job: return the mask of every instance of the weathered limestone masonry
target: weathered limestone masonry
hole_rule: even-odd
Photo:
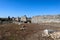
[[[26,16],[22,16],[20,20],[22,22],[26,22],[27,21],[27,17]]]
[[[56,15],[47,15],[43,16],[36,16],[32,17],[31,22],[34,23],[48,23],[53,22],[60,23],[60,16]]]

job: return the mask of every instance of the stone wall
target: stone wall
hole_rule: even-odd
[[[26,22],[27,21],[27,17],[26,16],[22,16],[20,20],[21,21]]]
[[[36,16],[32,17],[31,22],[34,23],[49,23],[47,22],[51,23],[49,22],[55,22],[60,23],[60,16],[55,15],[57,16],[52,15],[54,16],[48,15],[50,16]]]

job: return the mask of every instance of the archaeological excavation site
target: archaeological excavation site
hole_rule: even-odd
[[[60,15],[52,15],[54,16],[50,15],[45,16],[47,15],[43,16],[34,16],[30,18],[29,16],[29,18],[25,16],[14,18],[16,17],[9,18],[11,17],[5,18],[0,18],[0,40],[60,40]]]

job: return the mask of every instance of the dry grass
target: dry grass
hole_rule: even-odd
[[[41,35],[41,31],[47,28],[48,29],[55,29],[53,30],[58,29],[60,29],[60,27],[56,27],[48,25],[38,24],[24,24],[20,25],[14,24],[2,24],[4,25],[0,25],[0,40],[51,40],[49,39],[53,40],[50,38],[42,38]],[[20,27],[23,25],[25,25],[25,30],[20,30]]]

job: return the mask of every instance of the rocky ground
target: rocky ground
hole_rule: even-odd
[[[49,37],[49,38],[44,37],[43,39],[41,35],[43,30],[46,29],[47,29],[60,30],[60,27],[55,26],[57,27],[54,26],[42,24],[23,24],[19,25],[15,24],[10,23],[12,24],[0,24],[0,40],[53,40],[53,39]],[[21,25],[25,25],[24,26],[25,29],[23,30],[19,29],[23,26]]]

